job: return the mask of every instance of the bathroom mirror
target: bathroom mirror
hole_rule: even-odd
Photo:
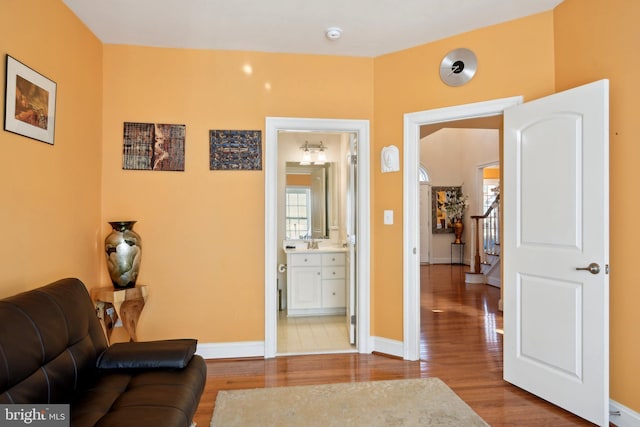
[[[329,239],[329,225],[331,221],[329,210],[333,183],[331,171],[334,166],[331,162],[320,165],[301,165],[297,162],[286,162],[285,232],[286,239]]]
[[[453,227],[445,209],[444,206],[449,194],[457,194],[461,187],[450,186],[452,187],[432,187],[432,233],[453,233]]]

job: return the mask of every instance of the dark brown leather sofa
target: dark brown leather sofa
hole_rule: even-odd
[[[64,279],[49,285],[0,300],[0,404],[46,404],[69,403],[72,427],[151,427],[190,426],[204,388],[206,377],[206,365],[201,356],[195,355],[196,341],[191,339],[114,344],[109,347],[87,290],[79,279]]]

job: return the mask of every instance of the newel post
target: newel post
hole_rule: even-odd
[[[483,218],[483,216],[470,216],[475,221],[476,243],[475,247],[474,264],[474,273],[481,273],[481,265],[480,244],[481,244],[479,224],[479,219]]]

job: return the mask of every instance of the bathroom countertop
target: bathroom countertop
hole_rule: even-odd
[[[317,249],[298,248],[296,249],[283,249],[286,254],[293,253],[315,253],[338,252],[346,252],[348,248],[339,247],[335,246],[325,247],[321,247]]]

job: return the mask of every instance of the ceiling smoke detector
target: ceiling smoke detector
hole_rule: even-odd
[[[331,27],[326,29],[325,33],[326,37],[330,40],[336,40],[340,38],[342,34],[342,29],[341,29],[337,27]]]

